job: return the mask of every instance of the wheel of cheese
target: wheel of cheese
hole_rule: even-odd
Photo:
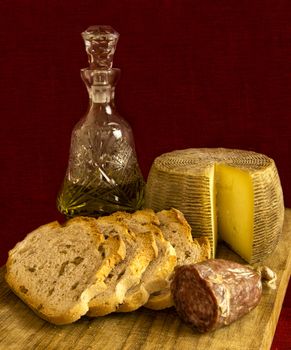
[[[215,257],[217,240],[221,239],[246,261],[250,263],[254,263],[262,260],[275,249],[282,229],[284,217],[284,206],[282,189],[275,161],[265,155],[250,151],[219,148],[192,148],[163,154],[155,159],[150,170],[146,187],[145,206],[158,211],[174,207],[182,211],[192,228],[192,236],[207,236],[211,242],[212,250],[212,256]]]

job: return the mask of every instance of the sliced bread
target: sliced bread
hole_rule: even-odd
[[[121,236],[126,246],[126,255],[124,260],[117,264],[105,280],[106,288],[103,292],[99,293],[90,301],[87,315],[92,317],[101,316],[111,313],[117,310],[119,305],[123,303],[126,294],[129,289],[139,284],[142,276],[149,264],[155,258],[155,240],[152,233],[145,235],[137,235],[132,231],[123,223],[117,220],[117,218],[111,215],[111,216],[102,217],[96,220],[96,225],[99,230],[104,233],[110,234],[113,232],[118,232]]]
[[[182,265],[194,263],[208,259],[211,253],[210,244],[207,238],[202,237],[197,239],[192,239],[191,228],[184,216],[180,211],[173,208],[169,210],[164,210],[157,213],[157,216],[160,222],[160,227],[165,238],[172,244],[176,251],[177,257],[177,265]],[[159,291],[155,291],[150,297],[148,301],[145,305],[145,307],[156,310],[167,308],[173,306],[173,300],[170,291],[170,277],[167,281],[167,286],[163,288]]]
[[[139,284],[129,289],[125,296],[124,300],[117,310],[119,312],[126,312],[133,311],[144,305],[148,301],[150,294],[167,286],[167,281],[170,275],[171,275],[176,264],[176,254],[175,250],[169,242],[165,240],[159,226],[159,220],[153,210],[149,209],[146,209],[137,211],[132,214],[122,212],[118,212],[114,214],[118,221],[122,222],[134,232],[138,235],[147,235],[152,233],[154,235],[157,249],[155,259],[152,260],[143,274]]]
[[[12,290],[35,312],[41,317],[55,324],[67,324],[77,320],[88,311],[88,304],[94,295],[105,288],[104,280],[113,267],[122,259],[125,253],[123,243],[118,236],[106,239],[97,228],[93,221],[79,217],[67,221],[64,225],[54,222],[42,226],[29,234],[10,251],[6,266],[7,270],[5,278]]]

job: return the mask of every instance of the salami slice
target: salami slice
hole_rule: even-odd
[[[262,284],[260,274],[248,267],[231,261],[220,259],[211,259],[196,264],[180,266],[175,271],[174,277],[171,284],[171,290],[174,302],[177,312],[182,319],[200,332],[210,331],[231,323],[244,315],[254,308],[259,303],[262,292]]]

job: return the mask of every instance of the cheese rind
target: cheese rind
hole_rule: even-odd
[[[167,165],[163,170],[163,158],[161,164],[154,164],[150,172],[146,188],[146,200],[145,198],[146,207],[159,211],[165,209],[176,208],[183,212],[195,235],[200,236],[202,235],[207,236],[210,241],[212,252],[211,254],[213,258],[215,255],[217,236],[217,228],[215,208],[215,195],[214,168],[212,165],[200,167],[198,163],[195,166],[195,171],[193,174],[192,165],[184,164],[179,165],[175,168]],[[174,163],[171,159],[169,163]]]
[[[284,216],[284,210],[283,195],[279,177],[274,161],[265,155],[250,151],[216,148],[203,148],[180,150],[166,153],[156,158],[149,173],[146,189],[145,206],[157,211],[173,207],[182,211],[192,228],[192,236],[208,236],[212,247],[212,257],[215,257],[217,240],[218,236],[243,258],[250,263],[260,261],[273,251],[278,241],[283,224]]]

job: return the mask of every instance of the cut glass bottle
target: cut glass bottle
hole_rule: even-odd
[[[111,26],[92,26],[82,33],[89,61],[89,67],[81,70],[81,76],[87,88],[89,95],[89,108],[87,113],[77,124],[72,133],[69,161],[65,178],[57,199],[57,206],[60,212],[69,217],[78,215],[97,216],[111,213],[118,210],[134,211],[141,208],[143,204],[145,182],[144,181],[137,160],[131,127],[118,113],[115,107],[114,98],[115,87],[121,70],[112,67],[114,53],[119,35]]]

